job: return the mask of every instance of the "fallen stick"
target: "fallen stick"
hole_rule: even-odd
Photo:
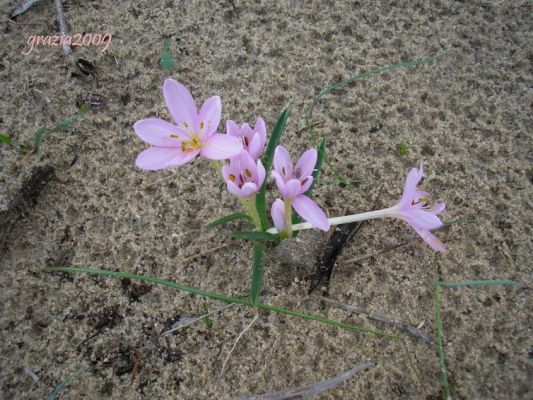
[[[57,14],[57,18],[59,23],[60,29],[60,33],[63,37],[64,36],[68,35],[68,30],[63,11],[62,2],[61,0],[55,0],[55,5]],[[62,47],[63,49],[64,54],[67,55],[71,53],[72,51],[71,47],[68,45],[63,43]]]

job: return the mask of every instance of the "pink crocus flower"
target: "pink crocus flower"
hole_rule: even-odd
[[[284,232],[286,229],[285,223],[284,204],[283,200],[277,198],[273,203],[271,207],[271,215],[274,225],[278,232]]]
[[[140,169],[155,170],[183,165],[200,155],[212,160],[221,160],[230,158],[239,154],[243,147],[242,142],[236,138],[228,135],[215,133],[219,124],[221,116],[221,101],[219,96],[214,96],[207,99],[198,112],[195,103],[191,94],[184,85],[172,79],[166,79],[163,86],[163,93],[167,107],[175,123],[171,123],[157,118],[150,118],[141,120],[135,123],[133,127],[139,138],[153,146],[139,153],[135,163]]]
[[[304,152],[294,167],[294,169],[288,152],[283,146],[278,145],[274,153],[274,170],[270,173],[276,181],[278,188],[286,201],[289,201],[300,216],[316,228],[326,231],[330,228],[330,224],[325,214],[316,203],[304,194],[310,187],[313,181],[312,173],[316,164],[317,156],[317,152],[314,148]]]
[[[244,148],[255,161],[260,158],[266,142],[266,126],[264,121],[260,116],[256,121],[254,127],[252,128],[246,123],[242,124],[240,128],[234,121],[229,120],[226,122],[227,134],[239,138],[243,143]]]
[[[228,190],[233,194],[239,197],[249,197],[255,194],[261,187],[265,179],[266,173],[265,169],[260,160],[255,161],[249,154],[249,153],[243,150],[239,155],[230,159],[230,164],[223,167],[222,170],[222,174],[226,182]]]
[[[446,252],[447,250],[440,240],[429,231],[443,226],[442,222],[437,215],[441,213],[445,208],[445,203],[437,203],[432,206],[428,205],[429,194],[423,191],[419,191],[417,186],[424,176],[423,171],[423,162],[421,161],[418,169],[414,168],[409,172],[405,183],[404,190],[399,202],[394,206],[387,210],[387,216],[394,217],[401,219],[410,225],[426,243],[436,250],[442,252]]]

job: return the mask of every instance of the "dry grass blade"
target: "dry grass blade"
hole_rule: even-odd
[[[242,398],[239,400],[274,400],[305,399],[309,399],[317,396],[326,391],[331,389],[350,378],[357,373],[368,368],[372,365],[372,361],[369,360],[368,362],[357,366],[352,369],[332,378],[303,386],[297,388],[293,388],[274,393]]]
[[[10,13],[9,18],[12,19],[16,18],[16,17],[25,12],[33,5],[40,0],[26,0]]]
[[[365,314],[369,319],[396,327],[398,329],[408,333],[415,337],[420,339],[425,342],[430,342],[434,339],[432,336],[420,330],[415,327],[403,322],[399,322],[395,321],[392,317],[384,315],[379,315],[377,314],[373,315],[364,309],[363,308],[347,304],[343,304],[322,296],[318,296],[322,301],[329,303],[353,313],[358,314]]]
[[[236,339],[232,347],[226,357],[223,363],[218,379],[220,379],[223,375],[226,369],[228,360],[233,352],[235,350],[236,346],[242,337],[251,327],[256,321],[260,315],[256,314],[252,321],[243,329]]]
[[[66,23],[61,0],[55,0],[55,4],[57,15],[57,17],[60,29],[60,33],[63,37],[63,35],[68,35],[68,31]],[[70,46],[66,44],[63,44],[62,46],[64,54],[66,55],[71,54],[72,50]]]
[[[162,337],[167,336],[179,329],[186,327],[195,323],[202,320],[207,317],[210,317],[221,312],[234,305],[234,304],[230,303],[216,310],[202,315],[197,317],[187,318],[182,318],[174,324],[172,325],[171,329],[166,331],[161,334]]]

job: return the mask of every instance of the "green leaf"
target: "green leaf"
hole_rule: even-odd
[[[275,126],[267,146],[262,162],[268,177],[271,168],[273,156],[276,147],[284,130],[286,124],[291,111],[291,108],[286,108],[281,113]],[[267,230],[269,226],[266,205],[266,185],[267,181],[266,178],[264,182],[256,196],[256,207],[260,217],[262,230]]]
[[[267,232],[261,231],[237,231],[232,233],[232,237],[236,238],[249,240],[256,241],[264,240],[278,242],[279,238],[278,236]]]
[[[250,294],[253,306],[256,307],[259,302],[259,300],[262,284],[264,273],[264,262],[265,252],[266,246],[264,242],[255,242],[253,249],[253,257],[252,276]]]
[[[54,127],[50,130],[51,133],[55,133],[66,129],[71,125],[75,123],[81,116],[81,114],[77,114],[68,118]]]
[[[168,52],[169,48],[168,40],[165,39],[163,42],[163,49],[165,50],[162,54],[160,60],[160,64],[162,68],[168,71],[170,71],[176,67],[176,64],[173,58],[171,53],[169,51]]]
[[[0,142],[7,143],[5,144],[11,145],[12,143],[12,139],[5,135],[0,134]]]
[[[409,152],[409,148],[407,144],[405,143],[401,143],[398,147],[398,151],[400,156],[404,156],[408,154]]]
[[[38,150],[43,141],[46,134],[46,129],[41,127],[37,131],[34,135],[34,141],[33,148],[36,150]]]
[[[208,315],[206,315],[206,316],[202,318],[202,320],[208,330],[211,330],[212,328],[213,323],[211,319],[210,319]],[[209,313],[207,303],[204,303],[203,306],[204,313],[207,314]]]
[[[223,217],[212,222],[207,225],[207,228],[213,228],[220,225],[236,220],[243,219],[247,220],[248,222],[252,222],[252,220],[250,216],[246,213],[242,212],[237,212]]]
[[[451,288],[452,287],[478,286],[487,286],[504,285],[508,285],[516,287],[521,287],[522,285],[517,282],[509,280],[468,280],[455,282],[443,281],[434,280],[434,284],[439,286]]]
[[[47,272],[86,273],[117,278],[128,278],[161,285],[220,301],[253,307],[252,301],[224,295],[218,293],[195,288],[191,287],[168,280],[123,272],[85,268],[67,267],[45,267],[40,271]],[[256,308],[318,322],[339,327],[345,329],[378,335],[379,336],[400,339],[397,335],[356,325],[328,319],[306,313],[288,309],[283,307],[266,304],[258,303]]]
[[[434,285],[434,297],[435,327],[437,339],[437,345],[439,358],[439,362],[440,368],[442,375],[442,383],[444,394],[444,399],[451,399],[451,392],[446,365],[443,344],[443,333],[441,313],[441,300],[440,289],[439,285]],[[434,276],[434,281],[438,281],[438,272],[435,267]]]

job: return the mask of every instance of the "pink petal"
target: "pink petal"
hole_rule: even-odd
[[[285,182],[285,193],[282,193],[283,197],[289,198],[293,198],[300,195],[303,192],[301,191],[302,187],[301,182],[297,179],[290,179],[289,181]]]
[[[423,228],[418,227],[411,225],[422,239],[430,246],[435,250],[441,252],[447,252],[446,248],[441,241],[428,230]]]
[[[429,211],[435,215],[437,215],[444,211],[445,207],[446,207],[445,203],[435,203]]]
[[[172,79],[166,79],[163,86],[163,92],[169,112],[176,123],[181,127],[186,127],[191,128],[197,116],[196,107],[192,96],[185,86],[178,82]]]
[[[275,150],[273,163],[274,165],[274,169],[285,181],[292,176],[292,165],[288,151],[282,146],[278,145]]]
[[[167,147],[179,147],[181,143],[180,139],[171,137],[171,135],[176,135],[181,137],[179,138],[187,138],[178,127],[166,121],[156,118],[149,118],[138,121],[133,126],[133,127],[137,135],[144,141],[154,146]]]
[[[273,202],[273,203],[271,207],[271,215],[274,225],[278,231],[279,232],[283,232],[285,229],[284,205],[284,204],[283,200],[277,199]]]
[[[226,180],[227,187],[230,192],[231,193],[237,196],[241,197],[241,191],[239,187],[230,180]]]
[[[263,184],[266,176],[266,171],[261,161],[259,160],[257,160],[257,183],[260,188]]]
[[[295,177],[299,178],[308,176],[312,175],[314,169],[316,164],[317,158],[317,153],[316,149],[310,149],[303,153],[296,164],[294,169],[294,173]]]
[[[284,181],[280,174],[279,174],[274,170],[272,171],[271,172],[271,176],[275,179],[278,189],[282,195],[282,196],[286,197],[285,194],[287,190],[286,191],[286,186]]]
[[[413,168],[408,174],[404,188],[402,196],[398,204],[402,206],[410,205],[415,196],[416,192],[417,186],[423,175],[419,173],[421,172],[417,168]]]
[[[435,215],[425,210],[421,209],[414,209],[404,213],[404,219],[411,221],[410,224],[414,226],[415,225],[421,227],[425,229],[432,230],[441,227],[443,224],[439,218]]]
[[[241,152],[243,148],[242,141],[237,138],[236,137],[224,134],[214,134],[207,139],[204,146],[201,151],[202,155],[209,159],[218,160],[228,159],[237,155]]]
[[[260,133],[260,136],[266,139],[266,126],[264,120],[260,117],[256,120],[253,131]]]
[[[222,105],[221,107],[221,100],[219,96],[213,96],[206,100],[203,104],[201,108],[197,119],[196,119],[194,128],[197,133],[198,131],[203,139],[204,139],[214,133],[217,129],[220,122]]]
[[[256,184],[252,182],[246,182],[241,188],[241,195],[239,196],[246,197],[250,196],[258,191],[258,188]]]
[[[315,227],[324,231],[329,230],[330,224],[326,216],[320,207],[312,200],[308,197],[304,195],[300,195],[292,200],[292,204],[295,210],[304,220],[308,222]]]
[[[233,136],[240,137],[240,129],[238,125],[233,121],[231,120],[227,120],[226,123],[226,133]]]
[[[259,133],[255,133],[252,137],[248,144],[248,152],[251,156],[252,158],[256,159],[256,160],[260,158],[262,151],[263,151],[264,143],[261,143],[261,138]]]
[[[301,185],[301,193],[304,193],[309,189],[313,182],[313,178],[312,176],[308,176],[304,181],[306,182]]]
[[[147,170],[157,170],[169,167],[178,166],[183,164],[193,159],[200,151],[186,152],[182,152],[176,148],[164,147],[150,147],[139,154],[136,160],[136,164],[139,168]]]

